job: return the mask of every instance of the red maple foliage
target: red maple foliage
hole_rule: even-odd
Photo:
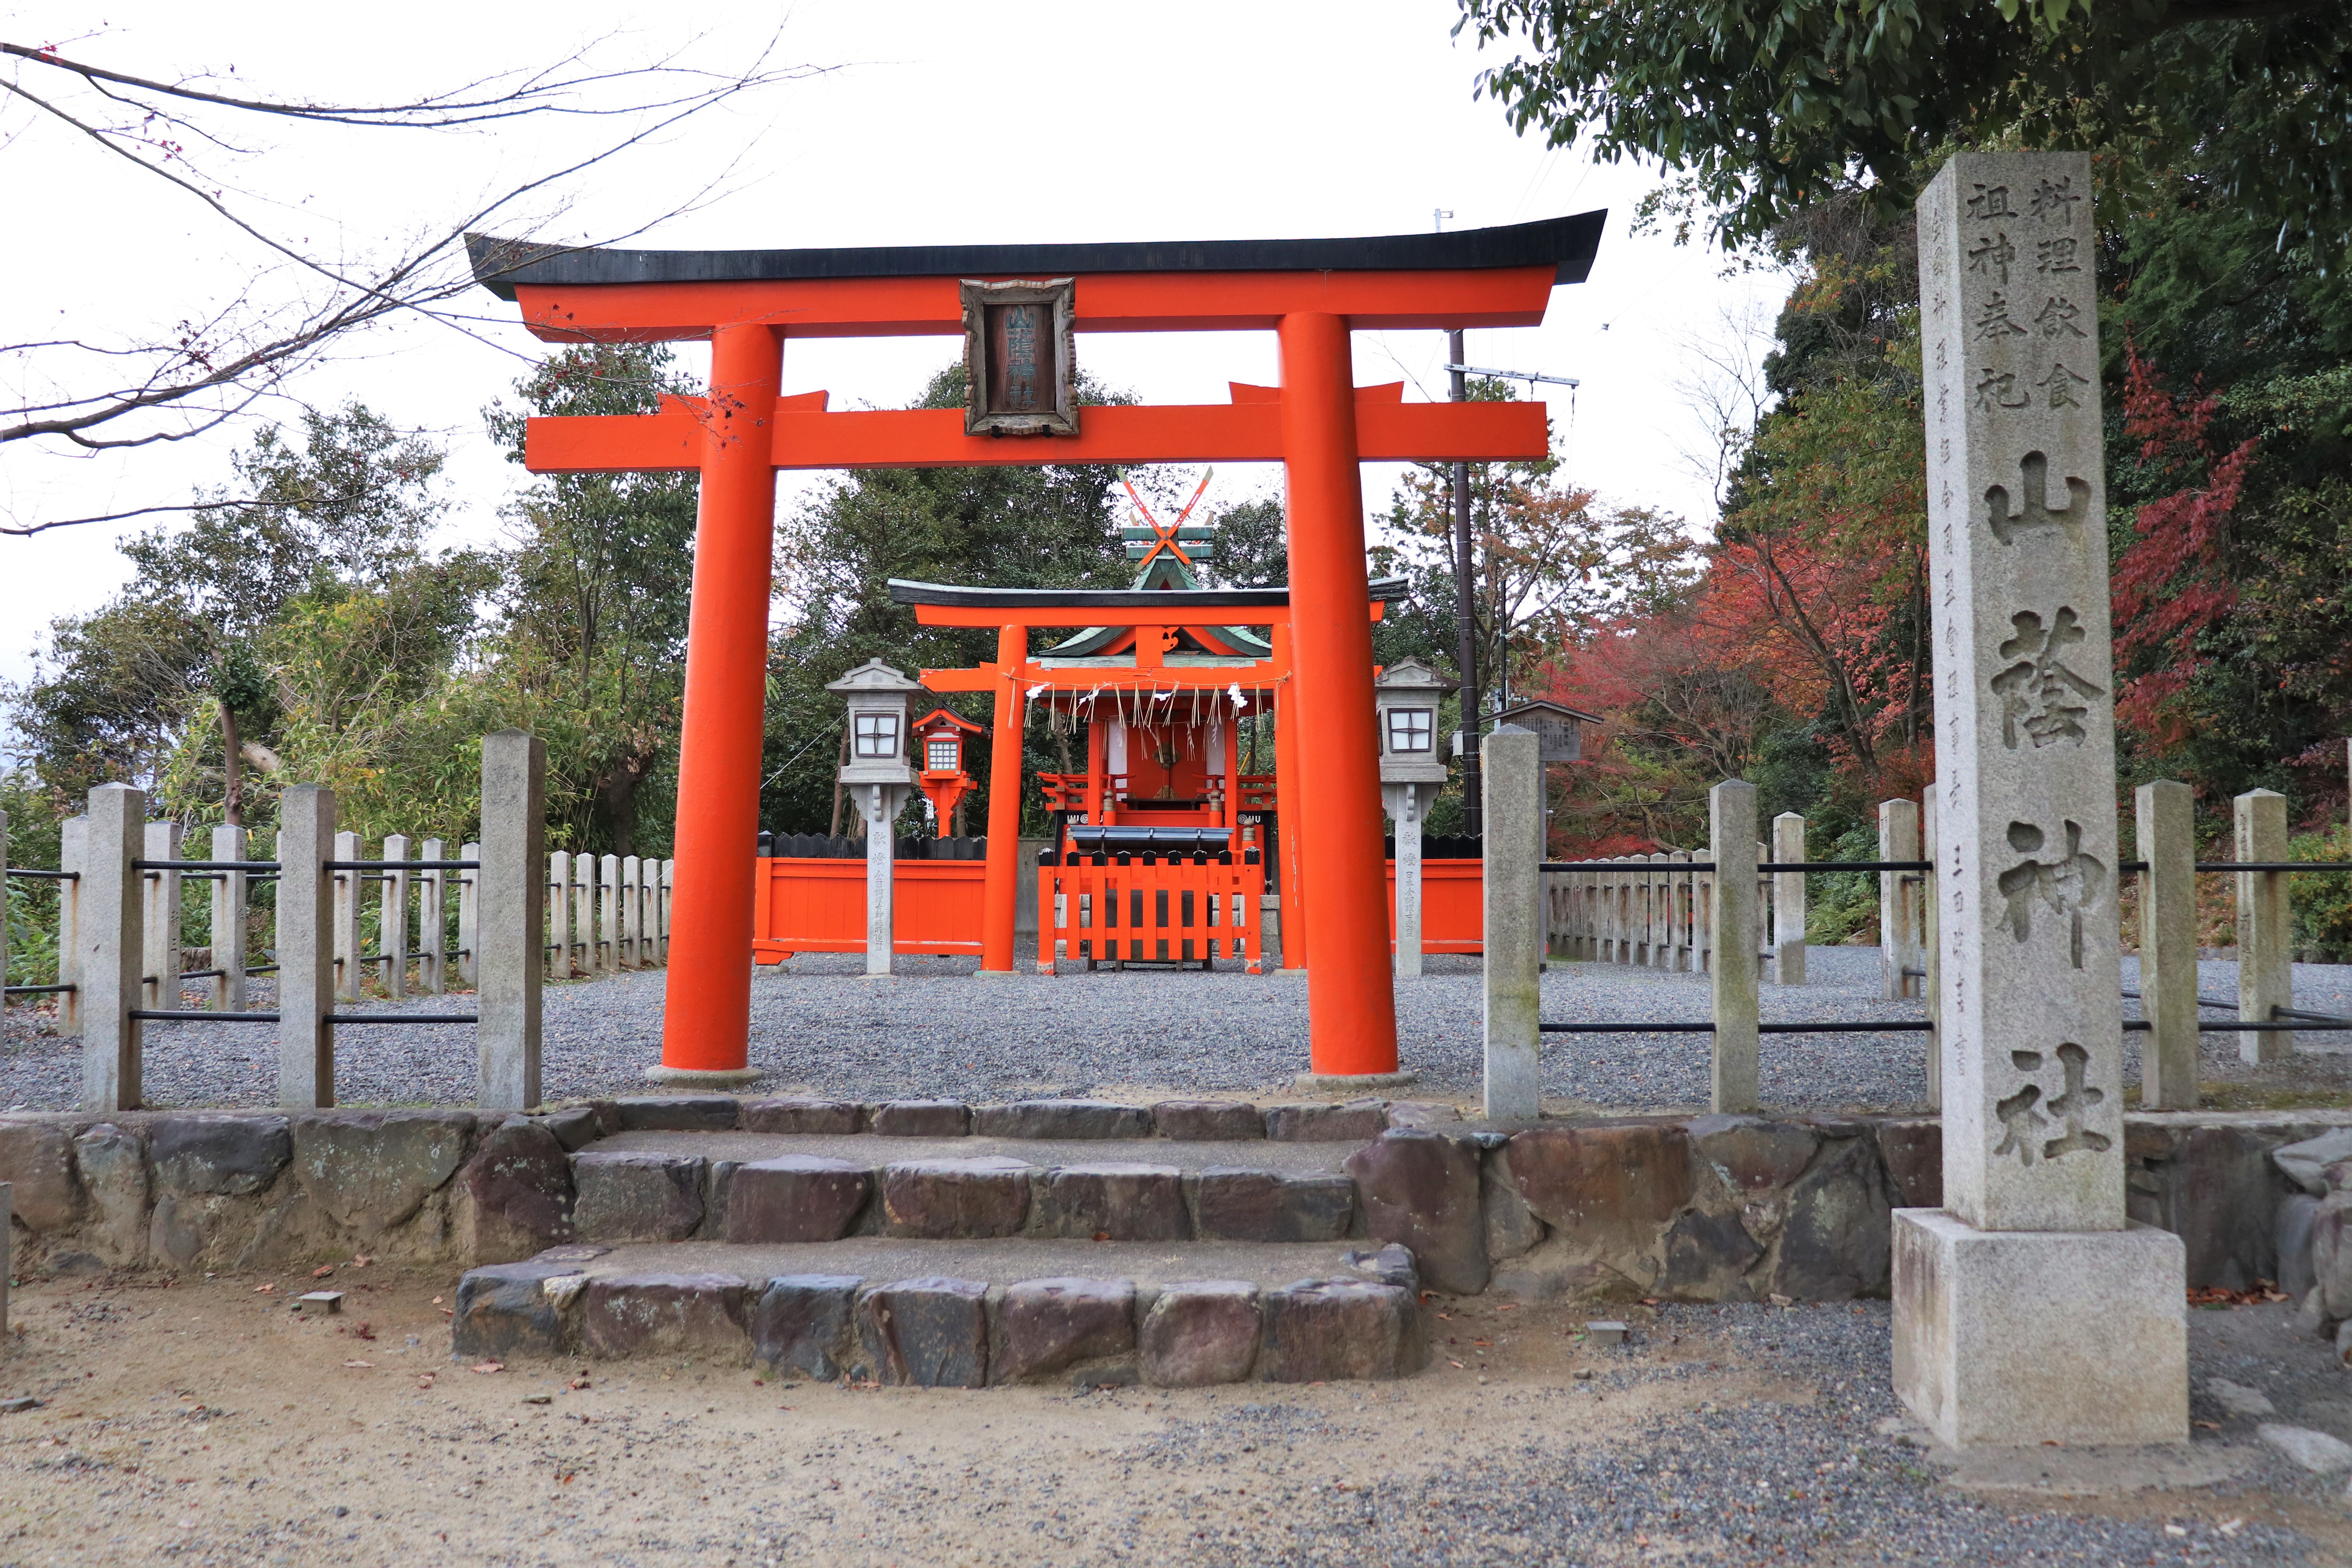
[[[2187,480],[2180,489],[2139,505],[2133,522],[2137,538],[2117,562],[2111,578],[2118,663],[2141,669],[2119,680],[2117,717],[2162,750],[2186,737],[2191,720],[2180,698],[2210,658],[2200,650],[2201,637],[2222,623],[2238,605],[2238,593],[2226,566],[2231,521],[2260,441],[2255,436],[2218,455],[2209,429],[2219,406],[2216,396],[2172,394],[2151,363],[2128,344],[2125,405],[2126,436],[2140,442],[2140,460]]]

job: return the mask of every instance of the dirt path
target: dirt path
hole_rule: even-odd
[[[1037,1387],[968,1393],[761,1384],[744,1369],[648,1363],[466,1368],[447,1357],[446,1279],[345,1267],[326,1283],[347,1293],[342,1316],[310,1320],[286,1309],[310,1279],[50,1280],[18,1289],[13,1348],[0,1361],[0,1396],[33,1394],[42,1407],[0,1416],[0,1563],[635,1564],[1167,1563],[1819,1562],[1864,1563],[2339,1561],[2352,1547],[2337,1488],[2287,1474],[2242,1431],[2206,1434],[2194,1453],[2243,1476],[2215,1487],[2070,1499],[1954,1489],[1919,1452],[1886,1435],[1885,1306],[1635,1310],[1635,1346],[1595,1351],[1578,1335],[1586,1310],[1438,1304],[1439,1359],[1406,1384],[1094,1393]]]

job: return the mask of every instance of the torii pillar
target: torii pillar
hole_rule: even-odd
[[[674,843],[677,866],[662,1063],[646,1070],[656,1081],[718,1087],[751,1082],[761,1075],[746,1061],[756,863],[754,854],[762,762],[775,481],[771,439],[782,372],[782,337],[767,324],[718,326],[712,332],[711,409],[705,428],[694,561]]]
[[[1316,929],[1308,975],[1313,1078],[1396,1074],[1398,1068],[1370,623],[1362,612],[1369,588],[1349,326],[1344,317],[1319,313],[1292,313],[1279,322],[1293,665],[1298,701],[1297,763],[1314,819],[1298,861]]]

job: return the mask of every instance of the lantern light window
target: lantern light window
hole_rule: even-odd
[[[1424,753],[1432,751],[1433,744],[1433,710],[1416,708],[1392,708],[1388,712],[1388,749],[1392,753]]]
[[[866,711],[855,713],[855,755],[861,759],[888,759],[898,755],[898,734],[899,714]]]
[[[926,748],[929,769],[937,772],[950,772],[960,768],[960,742],[952,737],[936,737],[929,740]]]

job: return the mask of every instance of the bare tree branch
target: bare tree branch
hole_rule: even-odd
[[[257,300],[253,289],[195,327],[184,322],[173,341],[111,347],[72,339],[22,342],[0,349],[26,372],[42,372],[48,394],[0,408],[0,449],[11,442],[56,440],[91,454],[185,439],[247,414],[336,342],[399,312],[415,312],[470,336],[495,319],[448,305],[476,286],[462,241],[499,214],[509,232],[540,226],[511,209],[733,99],[832,68],[772,64],[775,37],[740,72],[685,67],[678,53],[625,69],[589,68],[583,52],[545,68],[489,77],[408,102],[373,106],[330,105],[230,95],[131,75],[42,49],[0,42],[0,55],[79,79],[106,100],[143,116],[135,125],[120,124],[1,76],[0,91],[199,202],[216,218],[311,280],[310,300]],[[371,265],[334,262],[238,211],[231,193],[197,171],[174,136],[183,131],[226,149],[230,142],[182,116],[193,109],[341,126],[447,131],[540,115],[632,121],[625,132],[510,189]],[[614,244],[699,205],[733,174],[740,154],[692,195],[623,233],[583,243]],[[145,374],[90,385],[70,367],[77,353],[144,363]],[[0,527],[15,536],[173,509],[147,509]],[[517,263],[558,247],[520,247]]]

